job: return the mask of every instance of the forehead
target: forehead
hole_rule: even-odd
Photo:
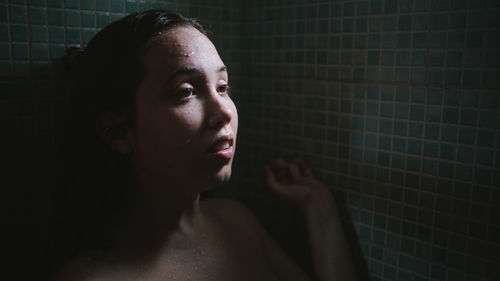
[[[189,64],[196,65],[205,62],[210,62],[223,64],[214,45],[207,37],[196,29],[191,27],[177,27],[161,34],[147,44],[145,53],[143,57],[146,67],[178,67],[182,65]]]

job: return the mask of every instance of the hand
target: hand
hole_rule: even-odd
[[[321,202],[333,203],[332,200],[331,194],[327,187],[315,178],[310,170],[303,161],[295,160],[288,162],[286,162],[280,159],[275,161],[274,169],[272,169],[268,166],[264,166],[265,178],[267,186],[281,197],[295,206],[304,213],[315,204]]]

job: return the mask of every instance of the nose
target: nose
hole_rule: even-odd
[[[208,116],[208,125],[211,127],[222,127],[227,124],[232,120],[234,112],[231,106],[232,102],[227,95],[218,93],[219,92],[214,91],[208,99],[208,103],[206,111]]]

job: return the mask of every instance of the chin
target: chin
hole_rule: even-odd
[[[207,177],[204,178],[208,179],[202,183],[206,187],[202,190],[208,190],[221,185],[225,183],[230,179],[232,172],[231,165],[227,165],[222,168],[218,171],[212,174]]]

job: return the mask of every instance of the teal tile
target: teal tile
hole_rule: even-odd
[[[447,54],[446,65],[449,66],[460,66],[462,65],[463,53],[460,51],[448,51]]]
[[[10,60],[11,56],[10,53],[10,44],[6,43],[0,43],[0,59],[3,60]]]
[[[380,120],[380,132],[382,133],[391,134],[392,132],[392,121],[390,120],[389,120],[384,119]]]
[[[459,143],[462,144],[474,144],[475,140],[475,133],[476,135],[475,129],[471,128],[461,128],[459,131]]]
[[[124,1],[122,0],[111,0],[111,10],[114,12],[124,12]]]
[[[471,163],[473,161],[474,153],[473,149],[469,147],[463,146],[459,146],[457,150],[457,160],[461,162],[467,163]]]
[[[64,35],[64,28],[60,27],[50,27],[49,30],[49,41],[52,43],[64,43],[65,38]]]
[[[429,106],[428,108],[427,106],[427,111],[426,113],[425,120],[429,122],[440,122],[441,120],[441,109],[438,107],[433,107]]]
[[[83,27],[95,27],[96,25],[95,15],[94,13],[86,12],[82,12],[81,16],[82,24]]]
[[[31,38],[32,42],[48,42],[48,34],[47,27],[43,26],[32,26],[31,29]]]
[[[424,68],[413,68],[411,72],[411,81],[417,83],[421,83],[425,82],[426,79],[425,70]]]
[[[403,136],[407,136],[408,127],[408,123],[404,121],[395,121],[394,124],[394,134],[396,135]]]
[[[443,122],[445,123],[449,123],[454,124],[458,123],[458,109],[454,108],[444,108],[443,111]]]
[[[378,103],[374,102],[367,102],[366,105],[366,114],[369,115],[378,115]]]
[[[429,73],[428,78],[428,82],[431,84],[437,85],[442,84],[443,80],[443,69],[431,68],[428,73]]]
[[[381,64],[384,65],[393,65],[394,63],[394,52],[392,51],[382,51],[381,58]]]
[[[426,92],[425,88],[412,88],[411,101],[415,103],[425,103],[425,100]]]
[[[446,33],[444,32],[432,32],[432,30],[429,34],[429,46],[433,48],[444,48],[446,44]]]
[[[422,171],[427,174],[432,175],[436,175],[437,171],[437,160],[423,159],[423,166]],[[426,153],[426,145],[424,145],[424,155],[425,155],[429,156]],[[433,197],[431,197],[431,199],[426,201],[430,201],[433,200]],[[428,206],[431,208],[434,206]]]
[[[407,104],[396,104],[395,107],[395,117],[397,118],[404,119],[408,119],[409,108]],[[423,114],[423,106],[422,108],[422,116]],[[418,111],[418,109],[414,109],[417,111]],[[412,111],[413,113],[413,108]],[[416,118],[418,117],[413,117]],[[418,120],[417,118],[416,120]],[[423,117],[422,118],[423,120]]]
[[[103,13],[99,12],[98,14],[97,12],[97,27],[100,28],[104,28],[106,26],[110,23],[110,20],[109,13]]]
[[[383,19],[383,30],[386,31],[394,31],[396,30],[398,18],[395,16],[384,16]]]
[[[397,46],[397,38],[395,34],[393,33],[384,33],[382,44],[382,47],[387,48],[394,48],[399,47],[401,46]],[[404,43],[403,41],[402,43]]]
[[[405,33],[398,33],[397,36],[397,47],[400,48],[410,48],[411,46],[411,34]]]
[[[444,177],[450,178],[454,176],[453,175],[454,165],[450,163],[446,162],[440,162],[439,165],[439,176]]]
[[[67,8],[78,9],[79,7],[79,0],[64,0],[64,7]],[[99,1],[104,1],[102,0],[101,0]]]
[[[138,6],[136,1],[135,0],[131,1],[132,0],[127,0],[125,4],[125,12],[128,13],[133,13],[138,12]],[[195,15],[190,15],[193,16],[197,16]]]
[[[382,13],[383,5],[383,0],[372,0],[371,2],[370,9],[370,13],[373,14],[378,14]]]
[[[12,55],[14,60],[25,60],[29,59],[29,49],[27,44],[14,44],[16,43],[12,44]]]
[[[493,163],[493,154],[494,156],[493,150],[489,149],[482,149],[480,148],[476,150],[476,155],[475,160],[476,158],[476,163],[482,165],[491,166]]]
[[[353,32],[354,30],[354,24],[353,20],[349,18],[344,18],[342,22],[342,31],[346,33]],[[309,29],[310,33],[314,33],[316,31],[314,30],[310,30]]]
[[[416,123],[412,122],[411,124],[410,122],[409,132],[409,136],[411,137],[422,138],[423,136],[423,124],[421,123]]]
[[[415,15],[414,16],[414,21],[413,30],[427,30],[428,28],[429,20],[429,16],[426,14],[417,14]]]
[[[406,51],[397,51],[396,58],[396,64],[399,65],[408,65],[410,62],[410,52]]]
[[[0,22],[8,22],[7,17],[7,9],[5,5],[0,5]]]
[[[411,120],[422,121],[423,121],[424,117],[424,108],[423,106],[413,105],[415,106],[411,106],[410,117]]]
[[[75,28],[67,28],[65,32],[65,37],[66,43],[71,44],[80,44],[80,30]]]
[[[497,128],[497,116],[498,116],[496,111],[480,111],[479,120],[479,124],[477,124],[481,127],[489,128],[493,129]]]
[[[467,32],[467,38],[465,46],[468,48],[481,48],[483,45],[484,38],[484,34],[483,31],[469,31],[471,32]]]
[[[64,55],[65,54],[65,50],[64,46],[56,45],[50,45],[49,51],[50,57],[51,59],[62,58]]]
[[[31,53],[32,54],[31,58],[35,60],[48,60],[49,57],[48,46],[47,44],[32,44],[32,48]]]
[[[421,66],[425,65],[426,61],[426,51],[413,51],[412,54],[412,64],[415,66]]]
[[[408,142],[408,153],[417,155],[421,155],[420,154],[422,150],[422,142],[421,140],[417,140],[409,139]]]
[[[500,100],[498,97],[498,93],[494,92],[485,92],[481,93],[481,100],[480,107],[483,109],[497,109],[500,104],[499,105]]]
[[[470,91],[464,91],[462,96],[462,100],[461,103],[463,107],[477,107],[479,103],[479,93],[474,92]]]
[[[63,8],[63,0],[47,0],[47,5],[48,7]]]
[[[10,15],[10,22],[15,23],[27,23],[27,12],[26,7],[22,6],[17,6],[11,5],[9,11]]]
[[[82,39],[84,43],[88,43],[95,35],[96,34],[96,30],[94,29],[84,29],[82,32]]]
[[[478,129],[477,143],[478,145],[483,146],[494,147],[494,145],[495,135],[493,131],[485,130],[480,129],[479,131]]]
[[[29,0],[29,6],[44,6],[45,4],[45,0]]]
[[[457,132],[457,127],[453,126],[443,126],[442,129],[441,136],[441,140],[449,142],[456,142],[457,140],[457,136],[458,130]]]
[[[108,0],[98,0],[100,1],[96,1],[96,9],[100,11],[109,11],[110,9],[110,1]]]
[[[64,16],[62,11],[60,10],[49,9],[47,10],[48,18],[48,24],[51,25],[57,25],[61,26],[64,25]]]
[[[404,31],[410,31],[412,28],[412,16],[408,15],[400,15],[399,18],[398,25],[398,29]]]
[[[369,131],[377,131],[378,129],[378,123],[376,119],[368,118],[366,118],[365,122],[366,126],[366,129]]]
[[[397,0],[385,0],[384,13],[393,13],[397,12],[398,2]]]
[[[465,39],[465,35],[463,31],[452,31],[454,32],[449,32],[448,37],[448,47],[457,48],[463,48],[464,46]]]
[[[369,34],[368,37],[368,47],[372,48],[376,48],[380,47],[381,42],[380,35],[381,34]]]
[[[85,1],[81,1],[81,9],[84,10],[95,10],[96,8],[96,0],[83,0]],[[108,1],[106,0],[99,0],[98,3],[102,2],[106,3]],[[122,1],[124,0],[120,0]]]
[[[365,135],[365,146],[374,148],[377,147],[377,136],[374,134],[369,134],[369,133]]]
[[[430,124],[426,124],[425,129],[425,138],[428,139],[435,139],[435,140],[439,139],[439,126]]]
[[[440,147],[440,158],[450,160],[455,160],[456,150],[456,149],[455,145],[445,144],[441,144]]]
[[[470,70],[466,69],[463,73],[463,84],[467,86],[475,86],[479,85],[480,77],[480,71],[478,70]]]
[[[424,142],[423,154],[426,156],[433,157],[437,157],[438,153],[438,143],[430,142],[426,142],[428,141]]]
[[[26,26],[24,25],[10,25],[10,29],[11,39],[13,41],[28,41],[28,31]]]
[[[388,136],[379,136],[378,141],[378,146],[380,149],[389,150],[391,149],[391,138]]]
[[[462,72],[459,70],[446,70],[445,74],[445,84],[448,85],[460,85],[461,83],[461,78]]]
[[[65,21],[66,25],[71,26],[80,26],[80,12],[78,11],[67,10],[65,13]]]
[[[30,7],[29,12],[29,23],[32,24],[46,24],[47,21],[46,16],[46,12],[47,12],[45,8]]]
[[[406,86],[399,86],[397,87],[396,96],[396,101],[401,102],[405,102],[409,101],[409,88]]]
[[[9,34],[8,27],[4,25],[0,25],[0,41],[9,41]]]

